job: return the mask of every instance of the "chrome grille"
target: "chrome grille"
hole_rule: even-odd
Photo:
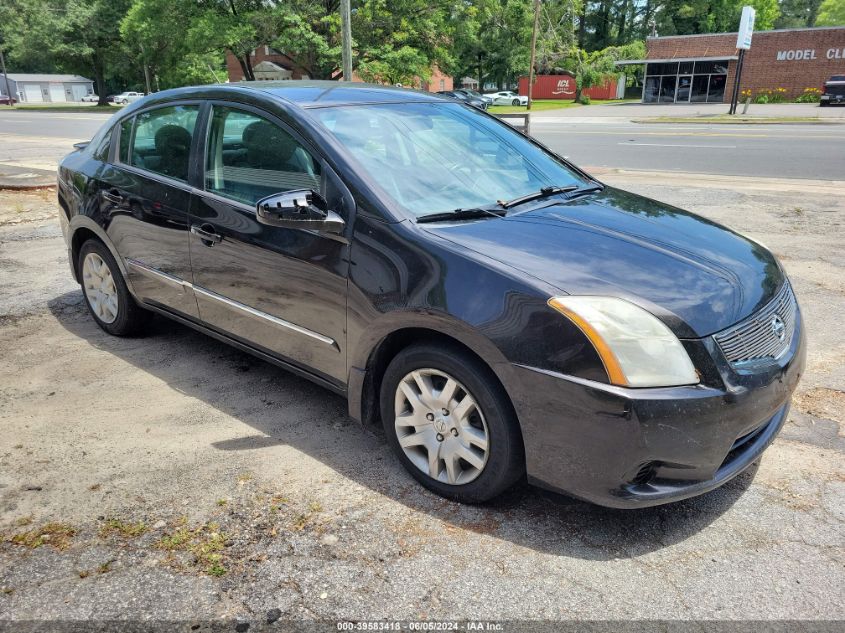
[[[776,359],[783,355],[789,347],[794,333],[797,314],[797,303],[788,281],[783,286],[774,299],[763,308],[747,319],[714,335],[715,339],[728,361],[733,365],[769,358]],[[783,338],[779,337],[774,326],[778,317],[783,324]]]

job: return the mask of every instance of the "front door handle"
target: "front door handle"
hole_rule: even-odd
[[[213,227],[208,224],[201,225],[203,226],[193,225],[192,224],[190,229],[191,233],[198,236],[205,246],[211,246],[222,241],[223,237],[218,234],[213,232]]]
[[[115,204],[119,204],[123,202],[123,198],[115,188],[111,190],[102,192],[102,197],[106,200]]]

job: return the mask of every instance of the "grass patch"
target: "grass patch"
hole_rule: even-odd
[[[32,112],[33,111],[69,113],[112,113],[119,110],[123,106],[110,104],[106,106],[60,105],[45,104],[37,105],[19,105],[14,106],[16,111]],[[10,109],[4,108],[7,112]]]
[[[114,518],[106,519],[104,524],[100,527],[99,534],[100,538],[106,538],[110,536],[115,535],[125,538],[137,537],[147,532],[149,528],[143,522],[131,523],[122,521]]]
[[[307,505],[307,510],[294,516],[290,525],[291,529],[295,531],[300,531],[304,530],[316,515],[323,511],[322,505],[318,502],[312,502]]]
[[[57,549],[63,550],[70,546],[71,539],[76,533],[76,529],[66,523],[56,522],[50,522],[43,525],[39,528],[18,533],[13,535],[8,539],[11,543],[32,549],[35,549],[43,545],[47,544],[51,545]]]
[[[199,567],[206,573],[213,576],[223,576],[227,571],[223,563],[222,551],[225,549],[226,535],[221,532],[218,524],[212,522],[192,529],[186,525],[179,526],[172,532],[164,535],[154,545],[159,549],[170,552],[189,552],[195,556],[195,565]]]
[[[556,100],[545,100],[535,99],[532,104],[531,112],[562,109],[573,107],[578,107],[581,105],[572,101]],[[523,113],[528,112],[527,106],[514,106],[494,105],[489,107],[488,112],[492,114]]]

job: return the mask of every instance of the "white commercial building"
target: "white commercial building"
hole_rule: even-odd
[[[93,93],[93,81],[82,76],[66,74],[39,74],[9,73],[8,78],[11,92],[18,101],[24,103],[80,102],[84,96]],[[0,94],[7,95],[6,83],[0,74]]]

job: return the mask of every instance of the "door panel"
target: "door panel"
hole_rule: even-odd
[[[192,204],[191,223],[210,230],[223,238],[217,243],[204,242],[199,235],[192,235],[190,248],[195,292],[202,320],[212,327],[340,381],[345,381],[346,365],[345,349],[347,253],[349,248],[345,242],[310,231],[272,227],[257,223],[254,212],[244,205],[210,196],[195,195]]]
[[[190,203],[190,193],[175,186],[166,184],[122,166],[111,166],[101,175],[101,208],[109,219],[107,233],[125,262],[132,287],[139,299],[166,307],[191,317],[198,318],[197,305],[190,287],[182,282],[190,282],[191,274],[188,247],[188,210]]]
[[[346,379],[346,290],[348,266],[348,240],[310,230],[273,227],[258,223],[255,212],[255,202],[274,193],[305,188],[321,190],[332,209],[348,219],[352,199],[337,178],[281,123],[252,111],[217,104],[212,108],[205,146],[205,194],[196,193],[192,199],[190,248],[194,288],[203,323],[342,384]]]

